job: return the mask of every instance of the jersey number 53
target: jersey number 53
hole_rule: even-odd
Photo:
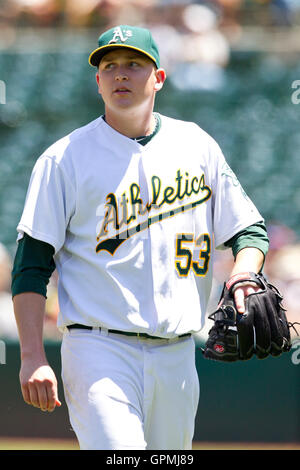
[[[198,276],[205,276],[208,270],[211,252],[211,242],[209,234],[205,233],[200,235],[196,240],[194,234],[188,234],[182,233],[176,235],[176,252],[175,267],[180,277],[181,276],[186,277],[191,270]],[[199,253],[196,260],[192,259],[195,253]]]

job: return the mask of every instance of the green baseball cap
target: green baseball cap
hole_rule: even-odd
[[[125,25],[121,25],[110,29],[101,35],[98,40],[98,47],[89,55],[89,64],[97,67],[100,61],[105,54],[117,48],[126,47],[137,51],[149,57],[155,64],[158,69],[160,66],[160,60],[158,48],[149,30],[144,28]]]

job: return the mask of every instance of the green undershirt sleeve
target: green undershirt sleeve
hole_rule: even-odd
[[[14,262],[12,273],[12,282],[11,286],[12,296],[25,292],[34,292],[43,295],[46,299],[47,295],[47,286],[51,276],[56,267],[53,257],[55,251],[53,246],[45,242],[35,239],[24,233],[24,236],[19,240]]]
[[[243,248],[252,247],[259,249],[263,253],[265,258],[269,248],[269,239],[267,233],[266,227],[263,221],[261,221],[246,228],[238,233],[224,244],[227,247],[231,247],[234,258],[235,259],[239,251],[243,249]]]

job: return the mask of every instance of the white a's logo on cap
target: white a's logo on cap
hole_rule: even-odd
[[[120,27],[118,27],[114,30],[114,34],[113,38],[109,41],[109,44],[118,42],[120,40],[123,42],[125,42],[128,38],[132,36],[132,31],[128,30],[122,31]]]

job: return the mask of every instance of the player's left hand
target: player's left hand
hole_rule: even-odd
[[[241,314],[244,314],[246,309],[246,305],[245,301],[248,296],[254,293],[261,291],[261,288],[257,285],[252,284],[254,283],[249,283],[236,288],[234,292],[234,300],[237,311]]]
[[[275,356],[291,349],[290,327],[282,303],[283,298],[276,287],[270,284],[262,274],[250,273],[242,273],[231,277],[224,286],[218,309],[208,317],[214,321],[214,325],[209,332],[209,336],[203,351],[204,357],[227,362],[250,359],[255,354],[260,360],[270,355]]]

